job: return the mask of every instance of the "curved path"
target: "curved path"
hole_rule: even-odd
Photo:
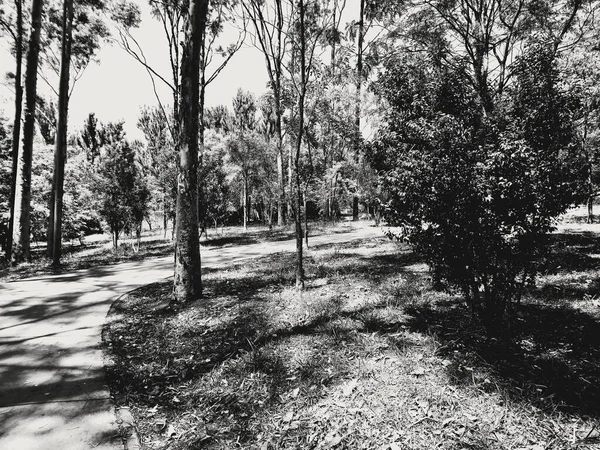
[[[108,389],[105,383],[101,343],[101,329],[110,306],[118,296],[138,287],[171,276],[173,271],[173,257],[164,257],[76,271],[69,274],[45,276],[0,284],[0,450],[21,450],[54,449],[58,450],[123,449]],[[294,250],[294,240],[202,250],[203,267],[216,267],[276,252]],[[354,239],[381,235],[380,229],[371,227],[348,233],[311,237],[311,245],[346,242]]]

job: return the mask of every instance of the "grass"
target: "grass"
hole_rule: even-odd
[[[514,328],[514,343],[509,346],[488,339],[456,294],[432,291],[426,266],[406,247],[381,238],[312,248],[306,257],[307,287],[302,293],[293,288],[293,254],[278,254],[225,269],[204,271],[205,299],[180,307],[169,303],[170,283],[149,285],[114,303],[104,333],[111,361],[106,370],[115,401],[132,408],[144,448],[151,449],[454,449],[591,449],[600,447],[600,311],[597,233],[566,233],[553,235],[552,254],[536,287],[526,296]]]
[[[84,242],[83,245],[72,242],[64,245],[61,266],[53,267],[51,260],[45,256],[46,244],[36,243],[32,249],[32,258],[30,262],[23,263],[13,267],[7,262],[0,259],[0,282],[4,282],[47,274],[69,273],[75,270],[144,259],[149,257],[166,256],[173,253],[173,243],[170,230],[167,237],[163,237],[163,230],[159,230],[151,232],[145,232],[138,252],[134,251],[129,240],[121,239],[118,252],[114,252],[110,235],[95,236],[91,242]],[[202,247],[223,247],[235,245],[244,245],[275,241],[280,241],[294,238],[295,231],[292,225],[281,227],[274,227],[271,231],[267,226],[259,225],[252,225],[246,230],[241,227],[232,226],[217,230],[209,229],[207,236],[203,235],[201,242]],[[324,234],[348,232],[364,226],[364,222],[343,222],[317,222],[309,223],[309,237]]]
[[[63,249],[63,255],[60,267],[54,267],[51,260],[45,256],[46,246],[37,244],[32,250],[32,260],[14,267],[7,262],[0,260],[0,282],[11,281],[46,274],[54,274],[67,273],[77,270],[129,261],[139,260],[150,257],[165,256],[173,253],[173,245],[171,240],[155,233],[145,237],[138,251],[134,251],[130,243],[121,242],[116,254],[113,249],[110,236],[102,236],[98,239],[90,243],[65,245]]]

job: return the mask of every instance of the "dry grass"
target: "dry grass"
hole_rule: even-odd
[[[134,250],[131,243],[136,240],[122,238],[119,243],[119,249],[115,255],[110,235],[96,235],[91,242],[77,243],[75,241],[63,244],[63,255],[60,267],[54,267],[50,259],[45,256],[46,247],[45,243],[35,243],[32,249],[32,258],[30,262],[20,264],[16,267],[12,267],[7,261],[0,259],[0,283],[39,275],[67,273],[80,269],[115,264],[122,262],[140,260],[151,257],[165,256],[173,253],[173,243],[170,229],[164,238],[162,230],[145,232],[139,249]],[[223,228],[209,229],[207,235],[202,234],[201,247],[225,247],[235,245],[243,245],[286,240],[296,237],[293,225],[272,228],[262,225],[252,225],[246,231],[242,227],[230,226]],[[318,222],[309,222],[309,236],[349,232],[364,227],[365,222],[340,221],[336,222]]]
[[[126,261],[140,260],[151,257],[164,256],[173,253],[173,244],[170,239],[155,235],[147,238],[143,241],[138,249],[134,250],[130,243],[121,243],[116,254],[109,240],[104,239],[88,244],[64,245],[63,254],[60,267],[54,267],[51,260],[45,256],[46,245],[37,245],[32,252],[32,260],[14,267],[7,262],[0,260],[0,283],[39,275],[67,273],[77,270],[104,265],[111,265]]]
[[[205,271],[205,299],[178,308],[168,304],[170,283],[151,285],[115,303],[104,335],[110,345],[108,374],[117,402],[132,407],[145,449],[154,449],[472,449],[600,449],[600,329],[596,291],[596,266],[567,266],[572,250],[583,255],[595,253],[594,240],[569,236],[556,236],[554,266],[545,268],[546,273],[521,310],[514,332],[514,343],[508,346],[487,338],[455,294],[432,291],[426,267],[406,248],[380,238],[312,249],[306,259],[308,282],[304,292],[293,289],[293,255],[279,254],[224,270]]]

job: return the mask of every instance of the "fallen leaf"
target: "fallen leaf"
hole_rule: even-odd
[[[357,385],[358,380],[355,378],[354,378],[344,386],[343,391],[343,395],[346,396],[350,396],[356,387]]]
[[[283,422],[287,423],[291,422],[294,416],[294,412],[292,411],[288,411],[283,418]]]
[[[291,396],[292,398],[296,398],[299,394],[300,388],[298,388],[300,387],[296,388],[291,392]]]

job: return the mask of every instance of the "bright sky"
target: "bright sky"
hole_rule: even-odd
[[[80,129],[89,112],[95,112],[98,119],[104,122],[123,120],[129,138],[143,138],[136,125],[141,106],[157,104],[150,77],[142,65],[135,60],[116,44],[105,44],[97,56],[98,63],[92,63],[75,86],[71,99],[69,122],[70,132]],[[214,106],[220,104],[230,106],[232,98],[240,87],[259,96],[266,91],[267,76],[264,59],[261,53],[250,45],[245,45],[235,55],[219,76],[208,87],[206,93],[206,106]],[[132,33],[142,47],[150,65],[168,80],[171,80],[167,43],[160,23],[151,17],[147,0],[136,0],[142,11],[142,25]],[[5,82],[0,82],[0,113],[8,118],[12,117],[13,111],[12,88]],[[14,61],[7,48],[0,43],[0,70],[2,74],[14,70]],[[171,104],[171,90],[156,80],[159,95],[165,104]],[[219,42],[225,45],[235,42],[238,35],[235,29],[226,29]],[[47,97],[55,96],[42,80],[38,80],[38,92]],[[357,8],[358,0],[347,0],[346,16]]]
[[[143,134],[135,127],[141,106],[157,104],[150,77],[144,67],[116,44],[104,44],[97,57],[98,63],[90,63],[83,76],[76,84],[71,98],[69,121],[70,132],[79,129],[90,112],[95,112],[98,119],[105,122],[124,120],[129,138],[141,138]],[[251,46],[244,46],[239,50],[219,76],[208,86],[206,94],[206,106],[214,106],[220,104],[231,105],[231,101],[239,87],[259,95],[266,91],[267,77],[264,60],[260,52]],[[171,78],[167,43],[161,25],[150,16],[147,2],[142,0],[138,2],[143,14],[141,27],[132,33],[143,49],[150,65],[168,80]],[[0,109],[5,117],[11,118],[14,110],[12,102],[12,89],[5,82],[0,87]],[[8,71],[14,71],[14,60],[5,47],[0,47],[0,70],[3,74]],[[157,86],[160,97],[165,104],[171,105],[170,89],[157,80]],[[237,41],[237,32],[233,30],[225,30],[221,41],[224,45]],[[42,80],[38,80],[38,91],[45,96],[53,96],[52,92]]]

